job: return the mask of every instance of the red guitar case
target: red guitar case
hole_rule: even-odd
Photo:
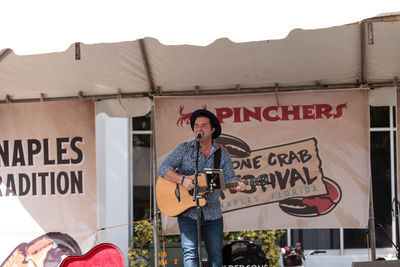
[[[84,255],[80,256],[71,256],[64,259],[60,265],[60,267],[93,267],[91,266],[102,267],[110,266],[117,267],[124,267],[124,261],[123,256],[119,249],[115,246],[111,244],[107,243],[103,243],[98,245],[94,247],[88,252]]]

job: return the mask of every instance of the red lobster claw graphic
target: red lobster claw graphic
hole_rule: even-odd
[[[327,194],[319,196],[311,197],[304,197],[306,198],[299,197],[287,199],[279,202],[279,207],[285,212],[293,216],[302,217],[314,217],[324,215],[328,213],[333,210],[340,201],[342,196],[342,192],[340,186],[336,182],[329,178],[325,177],[323,179],[327,188]]]

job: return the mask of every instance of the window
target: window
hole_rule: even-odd
[[[152,194],[151,180],[151,161],[150,144],[151,140],[150,119],[150,114],[145,115],[147,116],[132,118],[132,164],[133,168],[132,172],[133,176],[133,215],[134,221],[145,219],[149,218],[151,213],[151,202],[150,202]]]
[[[296,244],[298,242],[302,243],[304,249],[319,249],[323,250],[330,249],[340,249],[340,234],[339,229],[294,229],[289,232],[291,233],[292,245]]]

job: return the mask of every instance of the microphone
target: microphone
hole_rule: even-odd
[[[196,133],[196,138],[198,139],[202,139],[200,138],[205,134],[203,132],[199,131]]]

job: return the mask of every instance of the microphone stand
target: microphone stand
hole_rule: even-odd
[[[199,176],[198,162],[199,158],[200,138],[197,137],[196,144],[197,145],[196,152],[196,167],[194,179],[193,181],[194,185],[193,201],[196,201],[196,205],[197,223],[197,231],[198,251],[198,255],[199,267],[203,266],[202,265],[202,261],[201,240],[201,212],[199,200],[199,199],[204,197],[198,194],[198,174]]]

